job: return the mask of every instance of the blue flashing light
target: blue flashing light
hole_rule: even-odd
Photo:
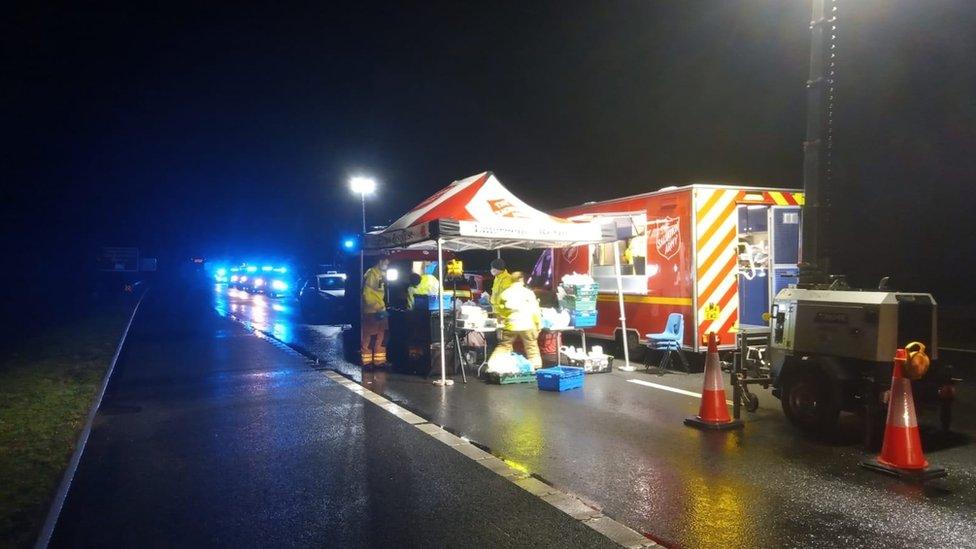
[[[216,276],[218,277],[222,277],[226,275],[228,271],[224,268],[218,268],[216,271]]]
[[[264,272],[269,272],[273,270],[273,267],[269,265],[264,265],[261,270]]]
[[[344,249],[350,250],[354,249],[355,245],[355,240],[351,238],[348,238],[343,240],[342,245]]]
[[[248,266],[247,265],[246,270],[249,273],[253,273],[257,271],[257,267],[255,266]]]
[[[285,273],[287,272],[287,268],[285,267],[278,267],[274,269],[274,272],[281,273]]]
[[[280,291],[284,291],[288,289],[288,284],[283,281],[279,280],[273,280],[271,285],[273,290]]]

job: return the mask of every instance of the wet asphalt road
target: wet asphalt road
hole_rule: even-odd
[[[638,384],[635,380],[693,391],[701,390],[701,375],[629,373],[617,372],[587,376],[584,390],[559,394],[539,392],[534,385],[492,386],[477,380],[440,390],[421,378],[378,371],[361,375],[359,367],[343,361],[338,328],[303,326],[295,306],[287,300],[271,302],[241,293],[217,291],[215,306],[268,330],[322,358],[323,366],[336,369],[421,415],[489,448],[493,453],[604,510],[610,516],[667,544],[687,547],[750,546],[773,547],[976,547],[976,444],[976,409],[964,399],[973,394],[971,383],[962,385],[953,435],[936,433],[934,416],[920,416],[928,459],[949,469],[950,477],[918,487],[861,470],[860,423],[856,417],[845,417],[839,430],[826,440],[802,436],[787,423],[774,397],[760,390],[760,410],[747,416],[745,430],[729,433],[705,433],[685,427],[681,420],[697,412],[698,398]]]
[[[50,544],[56,547],[263,547],[296,546],[329,547],[612,547],[606,538],[441,443],[310,368],[304,358],[216,314],[205,296],[196,302],[154,287],[143,303],[113,377]]]

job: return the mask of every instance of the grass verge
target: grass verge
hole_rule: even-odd
[[[73,451],[88,412],[108,366],[135,301],[127,300],[102,307],[90,315],[23,341],[0,359],[0,547],[28,547],[32,545],[46,516],[50,501]]]

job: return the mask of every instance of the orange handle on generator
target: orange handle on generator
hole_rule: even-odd
[[[928,371],[930,364],[930,359],[925,352],[926,346],[922,343],[914,340],[905,346],[905,350],[908,354],[908,359],[905,366],[905,374],[909,379],[916,380],[924,376]]]

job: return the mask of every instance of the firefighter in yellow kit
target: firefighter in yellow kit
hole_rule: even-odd
[[[541,313],[538,301],[533,291],[525,286],[523,274],[516,271],[509,276],[509,285],[501,294],[498,300],[498,315],[504,319],[499,336],[499,341],[489,360],[489,367],[497,360],[511,354],[513,350],[513,345],[516,339],[521,340],[526,354],[527,359],[534,369],[542,368],[542,360],[538,344],[538,339],[541,326]]]
[[[363,366],[370,366],[385,367],[387,362],[385,340],[388,329],[388,315],[385,302],[385,275],[390,261],[385,258],[381,258],[374,267],[367,270],[364,274],[362,288],[361,358]]]
[[[494,277],[490,299],[492,310],[496,315],[500,325],[504,320],[504,310],[500,305],[501,295],[512,283],[512,276],[506,268],[506,264],[500,257],[491,262],[490,267],[490,272]]]

